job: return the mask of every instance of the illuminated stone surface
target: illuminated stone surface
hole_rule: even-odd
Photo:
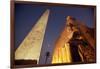
[[[88,27],[74,18],[70,16],[69,16],[66,18],[67,22],[66,20],[66,25],[60,35],[55,44],[55,46],[52,58],[52,64],[59,63],[73,63],[72,58],[71,48],[69,44],[69,41],[74,38],[72,37],[74,32],[76,31],[81,33],[80,38],[86,41],[88,44],[85,48],[84,45],[81,44],[77,45],[78,49],[77,51],[79,52],[76,54],[79,54],[81,58],[81,62],[95,62],[96,57],[95,56],[95,41],[91,35],[91,32],[89,32],[90,30]],[[93,32],[92,30],[92,34],[95,34]]]
[[[22,42],[17,49],[15,53],[15,59],[18,60],[22,59],[25,60],[37,60],[38,63],[40,55],[40,54],[43,41],[46,27],[47,24],[50,11],[48,10],[47,9],[36,23],[34,26],[25,38]]]
[[[70,26],[67,26],[71,23],[73,23],[73,20],[70,19],[70,16],[67,17],[67,22],[65,27],[61,34],[60,35],[56,43],[55,44],[54,52],[53,53],[52,61],[53,65],[55,63],[71,63],[71,56],[70,47],[68,42],[72,37],[74,30],[72,30]],[[62,49],[63,49],[63,50],[62,51]]]

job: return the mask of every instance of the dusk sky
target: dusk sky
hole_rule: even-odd
[[[94,17],[93,15],[94,11],[93,13],[93,8],[87,7],[88,8],[84,7],[86,8],[80,7],[71,7],[67,6],[69,7],[55,6],[48,6],[40,5],[42,6],[38,5],[24,4],[16,4],[15,7],[15,50],[18,47],[25,37],[29,32],[35,24],[40,17],[44,12],[44,10],[45,12],[47,8],[48,9],[50,10],[50,14],[49,19],[48,21],[46,30],[44,39],[41,53],[41,59],[40,63],[43,64],[44,64],[45,60],[45,54],[46,52],[50,52],[50,55],[52,55],[52,53],[54,46],[55,41],[56,41],[64,27],[67,15],[68,16],[72,16],[79,20],[83,22],[89,27],[93,27]],[[50,63],[51,59],[52,56],[50,56],[49,60],[48,58],[48,63]],[[34,53],[33,54],[34,56]]]

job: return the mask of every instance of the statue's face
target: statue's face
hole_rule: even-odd
[[[69,15],[66,19],[66,25],[68,29],[68,26],[70,30],[71,29],[73,31],[77,31],[77,28],[76,21],[77,23],[76,19],[70,16]]]
[[[74,25],[76,20],[76,19],[70,16],[69,16],[66,18],[67,22],[66,20],[66,25]]]

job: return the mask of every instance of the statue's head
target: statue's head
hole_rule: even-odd
[[[71,16],[67,16],[66,20],[66,24],[69,25],[71,24],[74,25],[76,20],[75,18]]]

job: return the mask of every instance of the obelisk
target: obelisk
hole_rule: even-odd
[[[38,63],[40,55],[41,50],[44,37],[47,24],[49,16],[50,11],[47,9],[39,19],[28,34],[24,39],[15,52],[15,60],[21,60],[19,59],[26,60],[37,60],[37,64]]]

